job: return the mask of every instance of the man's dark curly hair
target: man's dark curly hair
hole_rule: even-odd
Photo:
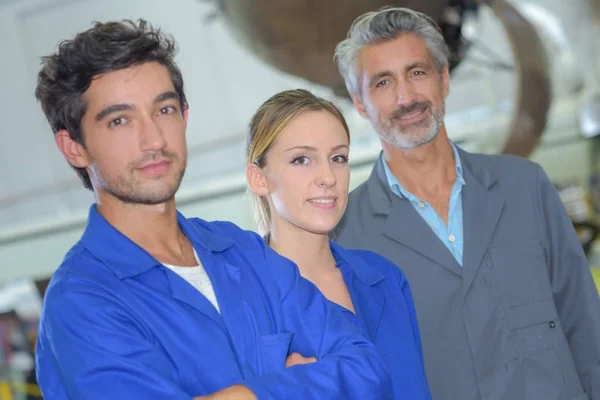
[[[84,133],[81,126],[82,119],[86,111],[86,104],[81,95],[89,88],[93,79],[100,74],[123,69],[148,62],[157,62],[166,67],[171,77],[176,92],[179,96],[182,110],[188,107],[184,91],[182,74],[174,60],[177,50],[174,39],[165,35],[158,29],[153,28],[150,23],[141,19],[137,21],[126,20],[119,22],[95,23],[91,29],[76,35],[74,39],[61,42],[56,53],[42,58],[42,67],[39,73],[35,94],[55,135],[60,130],[67,130],[72,138],[85,147]],[[92,185],[87,171],[83,168],[75,168],[85,187],[92,190]]]

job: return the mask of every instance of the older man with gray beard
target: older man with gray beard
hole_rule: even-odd
[[[473,154],[464,151],[450,141],[444,123],[444,103],[449,91],[448,49],[439,28],[431,18],[409,9],[387,8],[361,15],[353,24],[347,38],[336,47],[335,59],[357,110],[370,121],[381,140],[383,150],[369,179],[351,194],[345,216],[336,230],[336,240],[346,247],[368,249],[384,255],[402,268],[412,286],[422,338],[426,371],[434,399],[479,400],[571,400],[600,399],[600,301],[585,257],[575,232],[556,191],[541,167],[533,162],[513,156]]]

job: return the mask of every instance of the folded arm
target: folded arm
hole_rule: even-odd
[[[332,305],[311,282],[301,277],[295,264],[266,248],[265,253],[267,260],[275,265],[280,282],[285,282],[281,300],[283,306],[286,326],[294,335],[290,351],[299,353],[306,357],[316,356],[317,361],[297,365],[264,375],[256,379],[242,382],[261,398],[273,398],[366,399],[383,399],[392,397],[389,373],[384,361],[378,354],[375,348],[343,314],[339,308]]]

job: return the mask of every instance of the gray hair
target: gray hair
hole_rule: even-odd
[[[356,18],[350,28],[346,39],[336,45],[334,59],[343,78],[347,89],[350,94],[360,95],[357,66],[356,62],[359,51],[366,46],[393,40],[404,34],[414,34],[420,36],[426,43],[430,54],[434,60],[436,69],[440,72],[450,64],[448,60],[450,52],[439,27],[432,18],[424,14],[407,8],[393,7],[385,7],[375,11],[366,13]]]

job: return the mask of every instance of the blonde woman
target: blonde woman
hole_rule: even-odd
[[[393,378],[394,398],[429,399],[430,395],[424,371],[420,337],[410,287],[400,269],[386,259],[370,251],[344,249],[329,239],[330,233],[341,219],[347,203],[350,173],[348,164],[349,142],[349,129],[341,112],[334,104],[305,90],[298,89],[278,93],[261,105],[250,122],[247,139],[247,180],[255,201],[257,222],[269,246],[282,256],[294,262],[303,277],[314,283],[329,300],[346,310],[350,319],[364,330],[386,360]]]

